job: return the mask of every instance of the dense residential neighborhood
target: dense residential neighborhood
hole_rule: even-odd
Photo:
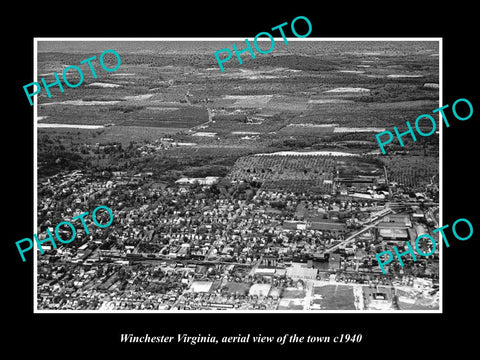
[[[39,256],[38,295],[40,309],[164,310],[173,309],[321,309],[321,301],[330,285],[344,286],[352,292],[352,300],[345,309],[372,308],[367,300],[353,297],[355,288],[360,297],[366,297],[362,289],[374,287],[386,294],[388,307],[403,308],[401,299],[431,307],[437,300],[430,295],[438,286],[438,253],[404,266],[392,265],[387,275],[382,275],[374,255],[391,245],[411,241],[436,223],[431,207],[423,204],[429,201],[428,194],[422,194],[420,206],[416,197],[392,201],[368,199],[339,194],[299,194],[261,189],[254,183],[216,181],[212,183],[196,179],[179,182],[171,186],[160,186],[148,174],[104,173],[97,177],[80,171],[56,175],[39,185],[39,194],[54,194],[38,200],[39,237],[64,219],[70,219],[100,204],[111,208],[115,219],[107,229],[96,228],[86,219],[89,235],[78,224],[76,240],[68,244],[57,243],[58,249],[51,249]],[[350,242],[344,242],[353,233],[360,233]],[[392,289],[399,286],[394,303]],[[227,191],[234,186],[235,192]]]

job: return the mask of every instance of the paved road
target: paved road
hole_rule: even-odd
[[[391,211],[383,215],[377,220],[371,224],[358,231],[350,236],[340,243],[333,246],[325,250],[327,251],[324,252],[328,253],[332,252],[341,247],[353,241],[357,236],[366,231],[374,227],[380,222],[382,221],[385,216],[389,215]]]
[[[374,227],[378,224],[379,220],[377,220],[377,221],[369,225],[355,233],[351,235],[346,239],[340,243],[333,246],[327,249],[326,250],[325,252],[329,253],[334,251],[340,247],[342,247],[347,244],[353,241],[357,236],[366,231]]]
[[[260,258],[259,258],[255,264],[251,269],[249,275],[253,276],[255,273],[255,272],[261,264],[262,261],[264,256],[263,257],[263,253]]]

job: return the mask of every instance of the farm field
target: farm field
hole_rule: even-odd
[[[439,184],[439,161],[437,157],[429,156],[420,156],[410,157],[396,156],[394,157],[389,157],[384,159],[389,178],[389,181],[393,181],[405,186],[408,186],[414,188],[418,188],[430,184]]]
[[[154,141],[170,135],[179,133],[185,129],[179,128],[154,127],[138,126],[112,126],[94,130],[86,129],[69,129],[65,128],[45,129],[39,129],[38,134],[40,139],[44,135],[55,137],[60,140],[67,146],[70,141],[74,144],[88,144],[105,143],[118,142],[125,146],[132,142]]]
[[[362,153],[378,150],[374,136],[377,131],[396,125],[404,125],[405,121],[438,107],[438,89],[430,85],[438,83],[438,52],[435,44],[422,42],[414,43],[360,42],[353,47],[348,43],[315,42],[302,44],[294,42],[289,46],[280,46],[274,56],[263,56],[246,60],[243,65],[228,63],[226,73],[219,72],[208,50],[223,43],[214,41],[173,43],[163,42],[116,42],[115,46],[122,59],[121,67],[114,72],[97,71],[98,78],[93,79],[87,64],[79,65],[85,75],[82,85],[75,88],[66,87],[63,93],[56,87],[51,87],[51,99],[42,91],[38,97],[38,115],[40,124],[94,125],[107,127],[92,130],[82,129],[42,128],[39,132],[61,137],[66,134],[82,134],[79,138],[86,143],[100,143],[119,142],[126,146],[131,142],[153,142],[166,137],[175,142],[194,144],[177,152],[194,152],[196,158],[207,149],[213,154],[201,168],[222,160],[225,149],[257,149],[259,153],[283,150],[324,149]],[[38,74],[47,80],[70,64],[77,64],[97,51],[101,43],[88,43],[46,42],[39,45]],[[438,147],[438,141],[424,138],[408,145],[413,154]],[[402,180],[403,164],[394,165],[389,163],[392,178],[414,184],[416,180]],[[303,179],[321,187],[324,179]],[[68,76],[74,84],[76,71]],[[229,164],[236,155],[228,154]],[[70,139],[74,145],[77,139]]]
[[[331,194],[337,176],[349,178],[360,176],[383,176],[383,169],[379,166],[379,162],[374,162],[353,156],[305,155],[286,152],[282,154],[259,155],[244,157],[237,160],[226,178],[236,181],[254,180],[262,182],[262,189],[276,191],[311,192]]]

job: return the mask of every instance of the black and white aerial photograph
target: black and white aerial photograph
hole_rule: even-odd
[[[247,358],[362,358],[377,356],[437,357],[458,344],[466,354],[476,345],[477,332],[464,328],[475,316],[479,226],[476,166],[479,109],[475,11],[471,5],[459,3],[423,9],[418,2],[377,6],[372,3],[226,3],[133,3],[57,4],[19,5],[4,22],[4,106],[6,110],[2,161],[4,194],[3,241],[5,272],[3,287],[6,352],[33,349],[38,359],[66,356],[106,359],[166,358],[225,359],[236,355]]]
[[[37,230],[41,241],[64,220],[76,225],[76,239],[66,244],[43,243],[44,254],[37,253],[36,299],[38,310],[121,311],[251,311],[255,312],[326,311],[438,311],[440,307],[439,249],[425,248],[426,257],[404,257],[404,265],[394,260],[382,271],[375,255],[396,246],[403,252],[419,236],[439,226],[439,131],[428,137],[385,145],[388,154],[382,155],[375,135],[439,107],[440,39],[318,40],[284,42],[277,38],[273,52],[252,58],[245,52],[242,65],[234,58],[224,64],[224,72],[212,61],[213,53],[240,40],[192,39],[111,41],[37,39],[37,78],[49,83],[68,66],[75,64],[83,70],[66,72],[68,83],[81,85],[74,88],[53,86],[37,95]],[[103,204],[114,214],[110,227],[96,228],[90,214],[84,217],[89,234],[74,217]],[[71,239],[73,231],[66,224],[57,229],[61,239]],[[82,60],[96,56],[91,62],[97,78]],[[116,52],[105,53],[100,64],[99,55],[109,48]]]

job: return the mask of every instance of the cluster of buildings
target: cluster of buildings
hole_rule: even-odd
[[[412,201],[391,198],[387,190],[384,198],[344,196],[327,193],[292,192],[246,187],[241,197],[227,188],[239,188],[241,181],[215,178],[181,178],[173,184],[160,183],[149,173],[113,172],[98,174],[75,171],[54,176],[38,185],[38,224],[40,232],[57,223],[75,216],[99,204],[107,205],[114,213],[114,222],[107,228],[85,235],[79,227],[76,240],[47,251],[39,259],[37,286],[38,309],[134,310],[192,310],[215,309],[268,310],[324,308],[316,299],[313,285],[327,281],[361,288],[370,285],[414,287],[399,280],[408,277],[430,280],[422,291],[433,294],[438,287],[438,253],[404,267],[391,266],[387,275],[383,275],[374,256],[393,244],[399,246],[436,226],[435,212],[416,198]],[[374,308],[373,304],[381,303],[381,295],[367,295],[359,289],[351,301],[354,308]],[[383,295],[390,307],[397,299],[394,291],[389,296]],[[422,201],[431,201],[426,193]],[[404,300],[410,295],[402,293]]]

